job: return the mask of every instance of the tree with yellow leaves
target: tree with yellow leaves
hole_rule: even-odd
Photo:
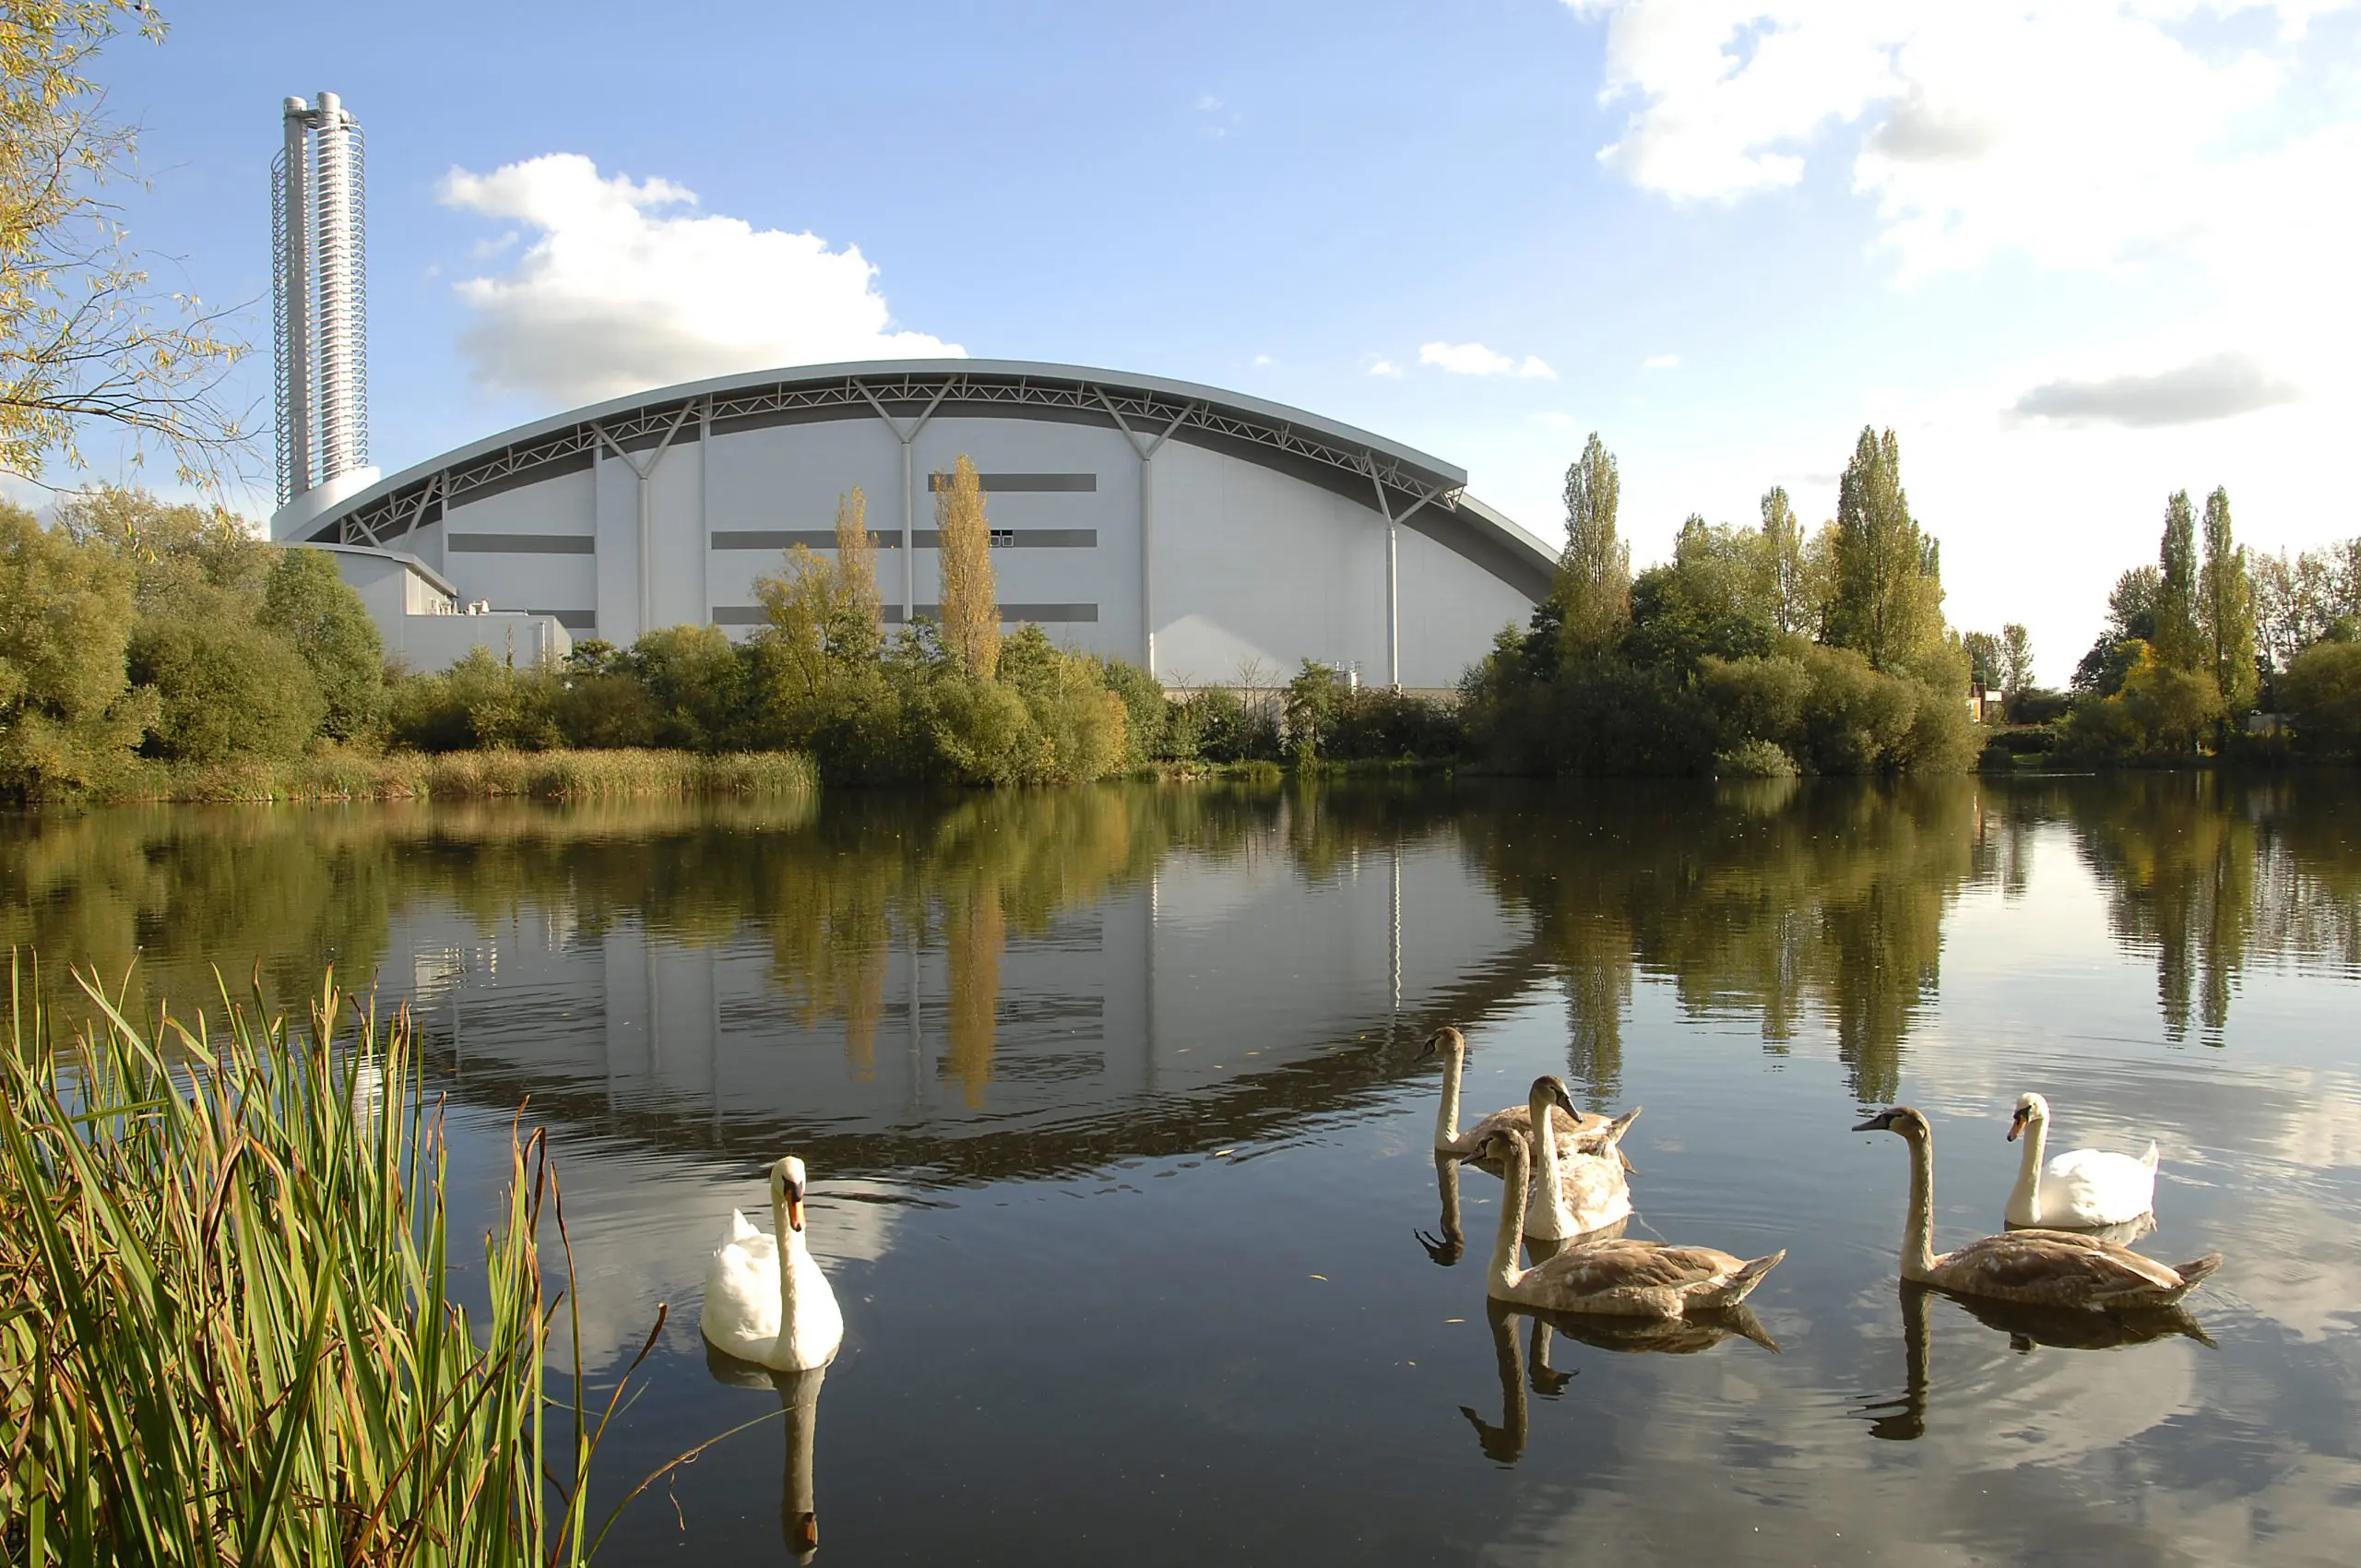
[[[961,659],[971,673],[989,680],[996,672],[1000,640],[1000,622],[993,569],[990,557],[991,540],[979,475],[969,457],[959,456],[954,471],[941,481],[937,501],[942,629],[944,645]]]
[[[137,179],[135,131],[105,115],[103,89],[85,73],[97,52],[124,28],[160,41],[164,24],[143,0],[0,0],[0,470],[37,479],[51,457],[82,467],[79,436],[93,423],[128,434],[135,445],[158,445],[172,452],[182,480],[212,488],[236,468],[244,437],[222,391],[223,376],[244,349],[217,332],[221,317],[185,296],[162,296],[152,285],[103,186]]]
[[[865,522],[865,495],[858,485],[840,497],[835,523],[836,590],[841,611],[865,624],[872,636],[882,636],[882,602],[876,576],[875,546]]]

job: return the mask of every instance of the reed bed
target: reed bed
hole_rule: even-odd
[[[564,1399],[545,1388],[544,1360],[560,1311],[571,1312],[572,1258],[544,1137],[512,1124],[508,1187],[483,1239],[480,1313],[452,1302],[443,1107],[424,1095],[405,1014],[382,1028],[325,984],[303,1028],[224,999],[225,1030],[136,1025],[100,987],[78,976],[101,1022],[59,1045],[12,961],[6,1063],[0,1063],[0,1561],[30,1564],[578,1564],[596,1548],[585,1517],[585,1487],[597,1442],[663,1320],[600,1408],[587,1405],[579,1363]],[[545,1215],[558,1233],[545,1285]]]
[[[206,765],[146,764],[104,793],[118,802],[254,802],[524,798],[568,802],[666,796],[780,796],[816,791],[819,775],[811,759],[800,753],[766,752],[712,754],[664,750],[479,751],[439,754],[397,753],[377,755],[337,751],[292,760],[251,759]]]

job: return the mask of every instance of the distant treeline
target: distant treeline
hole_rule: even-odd
[[[1633,576],[1618,529],[1619,470],[1595,433],[1566,478],[1568,539],[1552,592],[1522,632],[1510,628],[1462,683],[1464,721],[1476,753],[1509,770],[1614,775],[1718,773],[1747,776],[1962,770],[1976,758],[1983,739],[1967,708],[1969,654],[1942,619],[1939,549],[1907,511],[1894,435],[1864,430],[1840,487],[1839,517],[1807,539],[1783,488],[1765,493],[1758,529],[1714,526],[1692,515],[1680,529],[1672,560]]]
[[[1685,522],[1670,560],[1633,575],[1619,532],[1617,462],[1594,434],[1566,479],[1568,539],[1549,598],[1463,677],[1456,703],[1360,686],[1309,660],[1283,686],[1251,671],[1178,700],[1136,665],[1059,647],[1036,625],[1002,634],[980,482],[965,457],[939,496],[943,613],[887,635],[860,491],[841,498],[832,554],[796,547],[757,588],[766,621],[742,642],[704,624],[657,628],[626,647],[587,639],[560,666],[527,668],[481,648],[442,673],[389,668],[371,616],[325,553],[263,543],[234,515],[107,487],[68,497],[46,530],[24,509],[0,505],[0,797],[254,798],[520,787],[561,794],[782,786],[813,775],[844,783],[1054,784],[1196,764],[1420,761],[1524,773],[1780,775],[1948,771],[2033,752],[2087,764],[2174,764],[2229,753],[2351,758],[2361,747],[2361,544],[2253,561],[2232,540],[2226,493],[2206,500],[2201,555],[2187,493],[2170,499],[2159,564],[2125,572],[2111,595],[2109,622],[2065,694],[2035,688],[2024,628],[1960,635],[1944,622],[1939,546],[1909,513],[1893,433],[1864,430],[1840,484],[1838,517],[1806,535],[1783,489],[1764,493],[1759,528]],[[562,750],[636,754],[627,765],[420,772],[409,755]],[[801,753],[813,768],[711,768],[695,757]]]

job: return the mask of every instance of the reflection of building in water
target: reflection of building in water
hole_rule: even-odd
[[[1343,1048],[1407,1039],[1438,1016],[1479,1007],[1531,978],[1525,923],[1491,896],[1448,839],[1353,850],[1308,877],[1275,826],[1221,857],[1173,852],[1147,875],[1084,906],[1020,920],[991,882],[943,894],[915,934],[897,919],[869,950],[830,952],[831,985],[780,969],[779,949],[757,924],[703,942],[651,933],[635,918],[580,932],[562,907],[525,905],[492,929],[446,904],[417,901],[395,917],[386,985],[406,979],[430,1050],[445,1052],[457,1075],[564,1117],[620,1122],[668,1143],[733,1144],[755,1134],[859,1138],[957,1128],[986,1135],[1101,1128],[1125,1107],[1187,1091],[1155,1113],[1177,1123],[1211,1114],[1228,1084],[1250,1100],[1261,1083],[1312,1110],[1371,1081],[1366,1067],[1343,1072]]]

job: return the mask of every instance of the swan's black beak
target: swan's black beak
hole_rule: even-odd
[[[2007,1134],[2007,1141],[2014,1142],[2029,1123],[2029,1111],[2021,1106],[2015,1111]]]
[[[1549,1096],[1554,1103],[1572,1116],[1579,1117],[1579,1113],[1569,1090],[1561,1080],[1553,1076],[1548,1079]]]
[[[1878,1113],[1863,1123],[1857,1125],[1853,1130],[1858,1132],[1882,1130],[1890,1130],[1892,1123],[1893,1112],[1889,1110]]]

